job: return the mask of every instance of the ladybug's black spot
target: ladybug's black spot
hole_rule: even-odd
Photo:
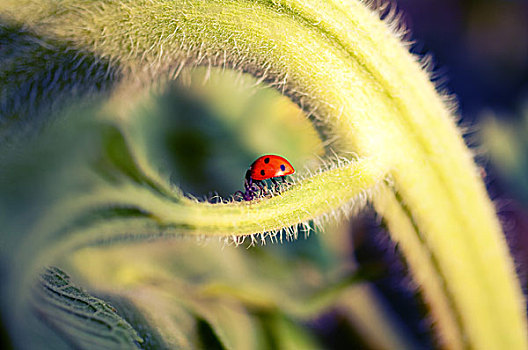
[[[263,177],[265,175],[265,171],[263,170],[261,170],[260,173]]]
[[[268,157],[267,156],[264,160],[264,161],[267,165],[270,161],[270,158]]]
[[[280,167],[281,171],[285,171],[286,169],[285,165],[283,164],[281,164]]]

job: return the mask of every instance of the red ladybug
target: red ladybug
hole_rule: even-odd
[[[254,180],[260,180],[258,181],[269,179],[276,177],[283,177],[294,173],[295,171],[292,165],[284,158],[280,156],[276,155],[265,155],[256,159],[250,166],[246,175],[246,180],[248,177]]]
[[[275,186],[276,190],[280,190],[280,185],[274,178],[280,178],[282,182],[284,182],[285,176],[293,174],[295,170],[288,160],[278,155],[265,155],[256,159],[249,168],[246,173],[244,186],[245,188],[245,192],[239,191],[236,193],[241,193],[244,200],[249,201],[254,199],[258,193],[268,193],[264,180],[270,179]]]

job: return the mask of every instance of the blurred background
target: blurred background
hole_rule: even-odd
[[[449,92],[456,94],[460,113],[465,124],[480,119],[483,110],[490,109],[504,113],[501,118],[510,118],[512,122],[519,119],[522,105],[528,98],[528,2],[524,0],[449,0],[443,1],[423,0],[399,0],[396,5],[403,11],[403,19],[412,34],[412,38],[415,42],[412,51],[419,54],[430,53],[434,56],[437,75]]]

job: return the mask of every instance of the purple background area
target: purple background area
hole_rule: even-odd
[[[508,112],[516,109],[522,100],[528,99],[528,1],[485,0],[400,0],[395,3],[403,13],[405,22],[412,33],[412,38],[416,43],[413,48],[414,53],[432,53],[436,64],[436,70],[442,77],[447,79],[446,87],[457,96],[463,121],[473,122],[482,109],[490,107],[494,109]]]

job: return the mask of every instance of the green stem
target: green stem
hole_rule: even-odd
[[[110,187],[102,186],[88,196],[76,197],[63,201],[48,214],[49,219],[35,227],[35,235],[47,232],[44,241],[60,241],[63,236],[68,238],[52,246],[53,255],[64,254],[76,248],[120,238],[125,235],[150,237],[157,234],[172,235],[224,236],[240,241],[237,237],[254,235],[253,239],[264,240],[268,235],[275,239],[290,239],[297,236],[297,225],[316,219],[320,220],[338,208],[347,207],[346,214],[350,213],[354,207],[360,208],[372,194],[376,192],[376,187],[383,182],[386,172],[377,162],[367,159],[356,160],[304,179],[293,185],[279,195],[266,199],[261,199],[248,202],[233,202],[222,204],[210,204],[189,199],[176,192],[171,200],[146,188],[131,183]],[[42,256],[50,256],[42,252],[42,245],[46,243],[31,241],[34,250],[40,248]],[[322,187],[333,195],[329,197],[319,195]]]

